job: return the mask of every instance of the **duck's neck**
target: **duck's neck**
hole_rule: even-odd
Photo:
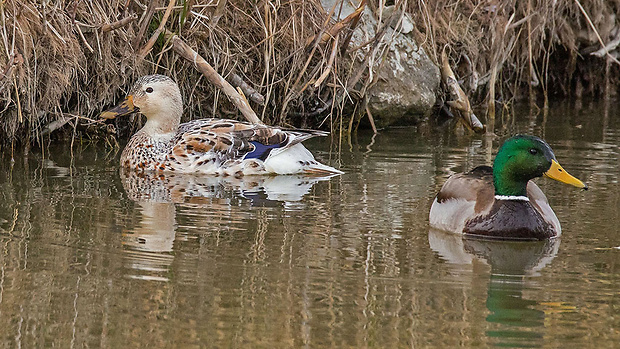
[[[510,149],[506,150],[504,145],[497,154],[493,164],[493,180],[495,188],[495,195],[514,197],[527,197],[527,183],[532,177],[524,170],[523,165],[524,161],[520,159],[520,154],[510,151]]]
[[[175,113],[175,117],[171,117],[166,115],[151,115],[147,117],[147,121],[141,130],[145,133],[150,137],[156,139],[167,140],[173,137],[177,132],[180,122],[180,113]]]
[[[494,176],[495,195],[511,197],[527,197],[527,182],[520,182],[504,179],[506,178],[498,177]]]
[[[495,190],[495,195],[517,197],[523,196],[527,197],[527,184],[530,179],[522,178],[516,174],[508,168],[503,168],[499,169],[494,166],[493,171],[493,178]]]

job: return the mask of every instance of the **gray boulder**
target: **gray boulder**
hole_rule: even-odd
[[[413,24],[410,16],[406,13],[399,25],[397,15],[383,36],[377,50],[371,51],[374,44],[370,44],[354,53],[355,63],[368,65],[370,61],[374,67],[371,79],[376,80],[367,93],[369,100],[369,108],[374,117],[377,127],[383,127],[395,124],[414,124],[430,114],[436,101],[437,92],[440,84],[440,72],[438,67],[415,41],[412,34]],[[373,14],[367,6],[356,28],[349,47],[356,47],[374,38],[378,27],[377,14]],[[328,12],[337,1],[334,20],[341,20],[356,10],[345,1],[338,17],[341,0],[321,0],[323,6]],[[382,14],[383,20],[389,19],[393,12],[393,7],[387,7]],[[365,63],[365,58],[368,53],[372,55],[369,61]],[[357,83],[362,87],[365,80]]]

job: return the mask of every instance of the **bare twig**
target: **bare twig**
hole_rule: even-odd
[[[82,31],[79,25],[75,25],[75,27],[78,32],[78,33],[84,44],[91,53],[94,53],[94,50],[90,45],[84,36]]]
[[[533,14],[528,14],[528,15],[517,21],[513,23],[506,26],[506,31],[519,27],[519,26],[529,20],[532,16],[533,18]]]
[[[342,43],[341,52],[343,54],[345,53],[353,34],[356,27],[360,20],[362,11],[366,4],[367,0],[362,0],[358,8],[359,12],[360,13],[354,17],[349,26],[349,31]]]
[[[329,74],[333,65],[336,56],[338,44],[338,35],[333,42],[333,45],[331,54],[328,61],[326,69],[324,71],[314,84],[314,87],[317,88],[321,85],[324,80]]]
[[[57,119],[49,123],[45,127],[44,126],[39,134],[43,136],[51,133],[61,128],[66,124],[72,120],[75,120],[74,129],[77,125],[77,121],[81,120],[86,122],[82,125],[88,126],[98,124],[106,127],[104,127],[108,133],[115,133],[114,130],[107,127],[108,126],[103,119],[96,120],[84,116],[68,113],[64,113],[60,112]]]
[[[326,28],[327,24],[329,23],[329,19],[332,15],[336,7],[337,3],[335,2],[331,9],[325,22],[319,33],[315,36],[309,38],[306,45],[306,49],[310,48],[310,44],[314,43],[304,65],[298,75],[293,85],[293,91],[295,91],[308,67],[317,48],[322,41]]]
[[[264,105],[264,96],[258,92],[253,88],[246,83],[239,75],[232,73],[230,77],[230,82],[232,86],[240,88],[247,97],[252,101],[260,105]]]
[[[138,18],[136,14],[131,14],[133,15],[124,18],[118,21],[108,24],[103,24],[101,27],[101,31],[105,33],[108,32],[118,29],[125,26],[134,21]]]
[[[3,72],[1,73],[0,80],[6,79],[10,79],[11,78],[13,73],[16,66],[23,63],[23,57],[20,53],[15,53],[10,56],[10,57],[9,61]]]
[[[217,4],[217,6],[213,14],[211,24],[212,27],[216,27],[218,22],[225,12],[227,1],[228,0],[219,0]]]
[[[351,91],[363,75],[364,72],[367,68],[367,64],[371,57],[371,54],[366,54],[363,62],[359,66],[354,74],[350,76],[349,80],[347,82],[347,91]],[[389,27],[389,23],[399,15],[398,11],[394,11],[394,13],[388,18],[380,29],[378,29],[375,35],[373,45],[371,51],[377,48],[386,32]]]
[[[368,106],[368,96],[366,96],[365,105],[365,110],[372,128],[373,131],[376,135],[378,133],[374,120],[374,118]]]
[[[333,14],[338,3],[334,2],[318,34],[310,38],[306,43],[306,49],[309,48],[311,43],[314,42],[305,63],[297,75],[297,77],[290,89],[290,91],[283,101],[280,113],[281,117],[285,114],[288,107],[288,103],[292,100],[293,96],[299,93],[298,88],[299,84],[309,65],[321,41],[320,39],[325,32],[330,19]],[[304,89],[309,85],[306,83],[303,88]]]
[[[172,44],[173,50],[189,61],[193,63],[196,68],[214,85],[225,93],[233,104],[238,108],[248,121],[255,124],[262,124],[262,122],[248,104],[244,97],[239,94],[232,85],[225,80],[222,76],[218,74],[210,64],[179,37],[170,32],[166,31],[165,33]]]
[[[175,3],[175,0],[170,0],[166,11],[158,27],[153,34],[144,47],[139,51],[138,56],[143,58],[149,53],[156,41],[160,34],[164,31],[165,25],[171,13]]]
[[[348,25],[353,22],[356,25],[362,12],[365,8],[366,0],[362,0],[362,1],[356,10],[340,21],[335,24],[328,30],[324,32],[317,34],[317,36],[312,37],[307,40],[307,47],[314,42],[320,34],[320,39],[319,44],[324,44],[337,35]]]
[[[618,30],[618,33],[616,37],[605,46],[602,48],[596,51],[591,53],[591,55],[602,58],[603,57],[616,49],[620,44],[620,30]]]
[[[465,122],[466,126],[476,132],[480,132],[484,131],[484,127],[472,111],[469,99],[459,84],[454,73],[451,69],[446,51],[444,47],[441,56],[441,75],[443,83],[448,91],[450,100],[445,102],[449,106],[458,110]]]
[[[600,44],[603,48],[605,52],[605,53],[611,60],[620,65],[620,61],[612,55],[610,53],[607,49],[598,31],[585,10],[582,6],[579,0],[575,0],[575,2],[586,19],[590,27],[591,27],[595,34]]]
[[[153,15],[154,15],[156,6],[158,1],[150,1],[148,6],[145,12],[144,12],[140,21],[140,28],[136,36],[133,41],[133,46],[138,47],[147,29]]]
[[[14,77],[13,76],[13,80],[15,91],[15,95],[17,110],[19,124],[23,122],[23,116],[20,98],[18,87],[17,79]]]
[[[46,24],[57,38],[64,44],[67,44],[66,40],[62,37],[56,29],[49,21],[45,21]]]

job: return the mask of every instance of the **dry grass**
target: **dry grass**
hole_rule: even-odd
[[[318,1],[262,2],[234,1],[165,1],[144,2],[149,6],[141,6],[138,1],[116,0],[82,1],[26,2],[8,0],[0,9],[2,20],[3,53],[0,57],[0,67],[6,67],[4,76],[0,77],[0,125],[5,140],[27,140],[29,136],[39,137],[50,121],[69,116],[69,123],[77,122],[84,126],[84,117],[95,118],[102,109],[114,103],[123,92],[139,76],[151,73],[168,74],[179,82],[191,108],[186,111],[190,117],[216,115],[226,117],[235,117],[239,113],[185,60],[170,50],[170,43],[155,34],[157,26],[178,34],[213,65],[226,79],[235,74],[262,94],[267,101],[264,106],[252,105],[267,123],[284,123],[288,120],[280,105],[287,104],[289,109],[299,109],[303,100],[300,85],[307,83],[312,71],[300,72],[308,56],[304,41],[318,32],[324,25],[327,15]],[[135,13],[139,18],[115,30],[103,31],[102,26],[121,20]],[[324,47],[320,46],[311,61],[312,70],[320,69]],[[167,21],[162,24],[168,5],[172,4]]]
[[[170,43],[156,34],[164,30],[175,32],[230,82],[234,73],[265,97],[264,106],[254,102],[252,106],[266,123],[313,127],[321,124],[334,106],[342,111],[346,82],[364,81],[357,70],[351,69],[341,48],[347,46],[347,29],[355,24],[355,19],[336,32],[337,44],[333,38],[311,41],[317,34],[334,32],[335,25],[318,0],[303,1],[187,0],[154,1],[120,0],[25,1],[7,0],[0,5],[2,49],[0,57],[0,134],[4,143],[41,141],[53,121],[74,125],[63,129],[87,135],[105,135],[109,130],[92,121],[102,109],[113,104],[138,76],[150,73],[167,74],[179,81],[186,98],[188,117],[239,117],[238,111],[184,59],[170,49]],[[547,91],[563,95],[596,95],[617,92],[619,69],[610,56],[600,58],[589,54],[601,48],[592,26],[605,44],[620,36],[620,26],[614,14],[620,13],[620,2],[613,0],[572,1],[442,0],[434,1],[397,1],[397,5],[406,7],[417,27],[417,39],[434,58],[447,45],[464,85],[478,103],[487,99],[506,99],[522,95],[547,95]],[[366,5],[376,13],[382,7],[374,0]],[[377,49],[376,45],[367,45],[361,52]],[[367,86],[358,86],[357,90],[364,92]]]
[[[415,21],[418,25],[418,38],[429,43],[426,47],[437,56],[443,47],[449,47],[459,75],[468,91],[478,94],[478,101],[485,100],[495,87],[494,99],[501,100],[517,97],[543,97],[545,103],[549,95],[568,96],[584,96],[615,95],[618,91],[619,63],[620,50],[616,49],[610,55],[599,57],[590,54],[602,48],[598,34],[605,45],[620,37],[620,20],[616,17],[620,10],[620,1],[593,0],[589,1],[569,0],[548,1],[534,0],[500,0],[470,1],[440,0],[431,2],[418,0],[409,6],[410,13],[416,13],[424,19]]]

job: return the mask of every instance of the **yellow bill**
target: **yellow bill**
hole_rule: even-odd
[[[127,115],[137,110],[133,103],[133,95],[128,95],[119,105],[102,113],[101,113],[100,117],[106,119],[113,119],[117,117]]]
[[[550,168],[547,172],[544,173],[545,176],[558,181],[580,188],[587,190],[588,189],[587,185],[580,180],[574,177],[564,170],[558,162],[554,159]]]

